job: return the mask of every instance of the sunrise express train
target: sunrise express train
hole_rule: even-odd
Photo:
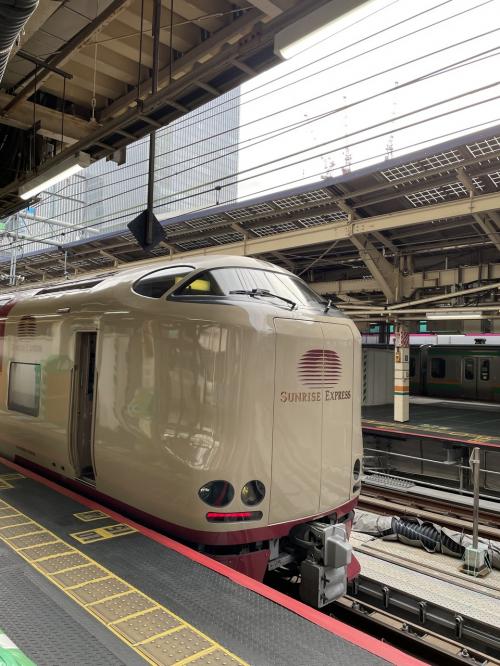
[[[412,346],[410,353],[410,392],[415,395],[426,395],[434,397],[476,400],[500,403],[500,347],[491,345],[477,344],[475,345],[424,345],[417,347]]]
[[[362,446],[360,416],[360,337],[355,324],[314,294],[302,280],[269,263],[249,258],[222,256],[165,263],[154,261],[99,277],[0,296],[0,454],[22,464],[57,475],[59,481],[69,484],[184,540],[225,563],[260,579],[269,570],[302,570],[304,600],[319,606],[344,592],[346,580],[359,570],[347,540],[360,483]]]

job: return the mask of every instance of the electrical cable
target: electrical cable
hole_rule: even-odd
[[[395,27],[419,17],[452,1],[453,0],[445,0],[445,1],[433,7],[413,15],[403,20],[386,27],[367,36],[357,41],[343,47],[303,65],[288,73],[277,77],[266,82],[253,89],[241,93],[240,100],[252,92],[260,90],[277,81],[282,83],[284,79],[322,61],[340,53],[350,48],[390,30]],[[350,57],[346,60],[336,63],[324,69],[305,76],[259,96],[247,101],[239,101],[238,107],[254,101],[258,101],[261,98],[305,80],[309,81],[312,77],[345,63],[384,47],[428,28],[437,25],[443,21],[450,20],[464,13],[480,7],[494,0],[484,0],[486,1],[477,6],[458,13],[446,18],[441,21],[432,23],[416,31],[409,32],[397,38],[384,43],[370,50]],[[226,101],[212,107],[211,109],[226,105]],[[347,25],[343,30],[331,36],[330,38],[351,27]],[[203,113],[203,111],[195,112],[194,118]],[[377,12],[375,12],[362,19],[365,20]],[[186,127],[186,125],[182,125],[179,130]],[[226,109],[220,113],[224,113],[230,109]],[[180,119],[179,126],[181,125],[183,119]]]
[[[498,51],[499,45],[495,47],[432,71],[408,81],[342,107],[286,125],[282,128],[272,130],[238,142],[226,145],[223,149],[219,148],[158,168],[157,173],[165,169],[171,169],[182,164],[191,163],[196,159],[219,153],[224,150],[237,146],[240,151],[257,144],[245,146],[243,144],[265,137],[274,138],[281,135],[287,131],[292,131],[323,119],[329,116],[375,98],[380,95],[392,93],[409,85],[423,81],[436,75],[449,72],[458,67],[479,62],[478,57],[489,53],[491,58],[497,55],[493,51]],[[289,111],[350,87],[367,81],[397,69],[435,55],[442,52],[497,32],[500,28],[496,28],[481,34],[397,65],[344,86],[328,91],[310,99],[290,106],[272,113],[265,117],[259,118],[173,149],[157,154],[158,158],[187,149],[199,144],[239,130],[250,125]],[[144,174],[128,176],[122,179],[114,179],[111,185],[116,185],[148,174]],[[53,199],[49,198],[38,204],[39,208],[52,203]],[[95,179],[104,177],[100,174],[86,178],[86,184]],[[147,158],[131,163],[129,167],[147,162]],[[203,166],[205,162],[190,165],[189,170]],[[222,159],[236,151],[221,154],[215,159]],[[104,186],[86,189],[87,194],[100,189]],[[73,185],[65,185],[54,193],[55,195]],[[174,177],[180,174],[175,173],[168,177]],[[110,175],[114,172],[110,172],[104,175]]]
[[[333,56],[357,44],[365,41],[403,23],[418,17],[452,1],[447,1],[427,10],[418,13],[409,18],[376,32],[357,42],[353,43],[295,69],[287,74],[281,75],[249,91],[245,91],[240,94],[238,103],[231,107],[211,116],[211,118],[226,112],[232,108],[241,107],[251,102],[257,101],[269,95],[283,90],[306,80],[309,82],[314,77],[342,65],[369,54],[384,47],[388,46],[408,37],[412,37],[421,32],[480,8],[495,0],[488,0],[422,27],[416,30],[411,31],[373,48],[350,57],[342,61],[337,62],[323,69],[286,84],[246,101],[241,99],[255,90],[259,90],[276,81],[281,82],[289,76],[296,74],[306,68]],[[181,118],[176,121],[176,129],[171,131],[180,131],[191,125],[196,125],[197,121],[187,124],[183,124],[188,121]],[[194,119],[206,112],[193,110],[190,115],[190,120]],[[213,106],[210,111],[229,102],[225,101]]]
[[[256,101],[268,95],[301,82],[306,78],[309,82],[312,77],[330,70],[340,65],[345,64],[357,58],[372,52],[378,49],[405,38],[409,36],[412,36],[423,30],[434,27],[442,22],[447,21],[462,15],[468,12],[479,8],[493,1],[494,0],[485,0],[485,2],[462,11],[416,30],[396,38],[395,39],[380,45],[366,52],[363,52],[347,59],[334,64],[324,69],[280,87],[274,90],[269,93],[265,93],[247,102],[239,100],[247,93],[240,94],[238,103],[231,108],[240,107],[251,101]],[[255,89],[260,89],[277,80],[281,81],[292,73],[295,74],[310,65],[332,56],[358,43],[358,42],[353,43],[321,58],[314,63],[310,63],[301,67],[286,75],[265,83]],[[422,15],[452,1],[453,0],[445,0],[447,1],[434,7],[418,13],[409,18],[385,28],[381,31],[373,33],[367,39],[380,33],[406,22]],[[192,125],[197,125],[199,121],[197,121],[187,124],[184,123],[182,118],[176,121],[176,129],[165,132],[167,136],[174,132],[180,131]],[[380,74],[375,74],[371,76],[333,91],[329,94],[332,94],[347,87],[361,83]],[[191,120],[201,115],[206,115],[207,111],[196,112],[191,112],[189,115]],[[459,43],[445,47],[434,52],[436,54],[453,47],[461,45],[460,41]],[[416,58],[396,67],[410,64],[422,58]],[[227,109],[222,112],[210,116],[211,119],[231,109]],[[396,68],[392,67],[381,73],[386,73],[391,71]],[[189,147],[190,144],[177,148],[179,150]],[[210,112],[215,108],[220,105],[210,108]],[[168,153],[168,150],[167,153],[160,153],[158,157]],[[463,43],[468,43],[469,39],[463,41]],[[204,140],[207,140],[214,137],[208,137]],[[258,120],[262,120],[265,118],[261,118],[254,122],[258,122]],[[371,14],[365,18],[367,18],[373,15]],[[225,105],[224,101],[221,105]],[[346,29],[351,26],[347,26]]]
[[[459,94],[447,99],[436,102],[432,104],[380,122],[374,125],[359,129],[344,136],[343,139],[362,133],[369,130],[421,112],[440,105],[485,90],[498,84],[500,82],[496,82],[474,90]],[[270,162],[263,163],[244,171],[240,171],[235,175],[240,175],[249,171],[255,170],[272,163],[282,162],[301,153],[313,151],[324,146],[334,143],[341,139],[335,138],[321,143],[306,149],[285,155]],[[378,93],[362,100],[335,109],[322,114],[323,117],[340,112],[381,95],[391,91],[395,88],[391,88],[382,93]],[[88,207],[85,203],[83,206],[79,206],[68,210],[62,215],[50,218],[56,221],[61,217]],[[161,178],[155,179],[157,183],[179,175],[190,169],[185,170]],[[232,174],[228,176],[223,176],[214,180],[207,184],[215,184],[234,176]],[[106,197],[107,201],[122,195],[118,192],[117,194]],[[421,77],[420,78],[401,85],[403,87],[419,81]],[[145,185],[139,185],[134,188],[130,188],[128,192],[140,189]],[[290,130],[286,129],[271,137],[274,138]],[[243,147],[243,149],[254,146],[263,141],[256,141],[252,145]],[[206,184],[200,184],[190,189],[198,189]],[[202,166],[208,162],[196,164],[197,167]],[[312,159],[323,154],[317,156],[313,155],[306,159]],[[463,65],[472,64],[467,60]],[[232,153],[227,153],[222,157],[227,157]],[[284,165],[280,168],[285,168],[291,165]],[[137,174],[130,178],[137,179]],[[437,74],[444,73],[438,70]],[[180,192],[183,193],[190,190],[185,190]],[[211,163],[216,160],[208,160]],[[94,205],[100,202],[93,202]],[[343,148],[338,148],[335,150],[340,150]],[[423,76],[427,78],[428,74]],[[237,149],[232,152],[238,152]],[[351,146],[357,143],[352,143]]]
[[[399,150],[406,150],[431,141],[437,141],[450,135],[453,135],[479,127],[497,122],[500,119],[492,119],[492,120],[448,133],[423,141],[407,145]],[[119,216],[115,214],[99,222],[99,218],[96,218],[85,225],[81,227],[80,231],[84,230],[87,228],[95,227],[110,222],[118,221],[122,219],[127,219],[130,215],[129,211],[134,209],[130,208],[123,211],[117,211],[126,213],[126,214]],[[297,179],[280,184],[277,187],[283,187],[308,180],[315,176],[321,175],[323,172],[298,179]],[[67,232],[50,233],[39,240],[48,239],[57,239],[73,233],[74,233],[72,229]],[[370,157],[366,157],[353,163],[365,163],[369,161],[383,156],[383,154],[377,154]],[[38,241],[26,240],[19,243],[17,247],[23,248],[29,245],[36,244]],[[270,190],[276,190],[276,185],[271,188],[266,188],[253,193],[248,196],[256,196],[264,193]],[[469,108],[491,101],[488,99],[466,106]],[[212,208],[218,207],[215,204],[211,206],[207,206],[203,209],[208,211]],[[415,124],[421,124],[435,118],[429,118]],[[185,197],[169,203],[174,203],[179,200],[183,200],[190,197]],[[205,192],[195,193],[194,197],[204,193]],[[441,117],[447,114],[440,114],[435,117]],[[407,127],[395,129],[396,132]],[[377,137],[372,137],[363,141],[367,141]],[[458,111],[463,110],[463,108],[455,110]],[[258,173],[256,177],[263,175]],[[114,232],[120,231],[115,229]],[[211,189],[207,191],[212,191]]]
[[[88,228],[99,226],[108,222],[123,219],[129,217],[132,211],[137,210],[137,205],[117,212],[127,213],[117,217],[116,214],[108,214],[99,217],[82,226],[80,230],[84,230]],[[395,130],[394,132],[414,126],[433,119],[445,116],[448,113],[454,113],[462,110],[465,108],[469,108],[491,101],[491,99],[498,99],[500,96],[496,96],[496,97],[468,105],[450,112],[446,112],[425,120],[416,122]],[[184,201],[193,197],[194,196],[199,196],[213,191],[213,187],[209,189],[186,196],[175,199],[166,203],[175,203],[179,201]],[[56,238],[65,236],[67,232],[61,232],[51,235],[39,236],[39,240]],[[367,139],[363,139],[356,143],[360,143],[386,135],[383,133]],[[260,177],[267,174],[257,174],[238,181],[249,180]],[[300,161],[286,166],[294,166],[298,163],[305,161],[300,159]],[[202,184],[196,187],[199,188],[204,186]],[[361,161],[367,161],[366,157]],[[27,241],[28,243],[37,241]],[[157,204],[155,208],[160,207]],[[351,146],[356,144],[350,143]],[[104,220],[100,219],[104,217]],[[71,231],[67,233],[73,233]],[[206,207],[210,208],[211,206]]]

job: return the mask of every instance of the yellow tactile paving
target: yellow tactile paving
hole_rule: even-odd
[[[0,539],[32,566],[94,617],[143,658],[145,662],[159,666],[184,666],[190,664],[197,666],[249,666],[242,660],[233,654],[175,614],[102,566],[4,501],[0,499]],[[121,529],[110,525],[121,534]]]
[[[75,518],[83,522],[91,522],[99,520],[108,519],[109,517],[108,515],[98,510],[89,510],[91,511],[80,512],[73,514]]]
[[[100,541],[127,535],[138,531],[128,525],[119,523],[115,523],[108,526],[96,528],[70,534],[71,537],[83,544],[88,544]]]

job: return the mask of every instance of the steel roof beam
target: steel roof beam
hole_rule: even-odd
[[[482,264],[445,269],[441,269],[418,272],[403,278],[403,297],[409,297],[416,289],[433,288],[441,288],[451,286],[468,284],[483,280],[500,280],[500,263],[493,264]],[[357,278],[342,280],[320,281],[310,283],[316,292],[322,295],[329,294],[344,294],[366,292],[375,292],[380,290],[378,284],[374,278]]]
[[[365,236],[361,234],[359,235],[351,235],[350,240],[354,246],[358,249],[360,257],[374,277],[389,303],[397,302],[398,296],[400,276],[398,269],[391,265]]]
[[[476,214],[472,216],[478,225],[486,235],[491,242],[497,249],[500,253],[500,233],[496,229],[493,223],[487,219],[482,215]]]
[[[479,213],[500,210],[500,193],[496,192],[491,194],[480,195],[471,199],[464,199],[416,208],[383,215],[360,219],[349,223],[336,222],[278,234],[268,237],[249,238],[245,243],[233,243],[221,246],[203,248],[204,253],[220,253],[247,254],[251,255],[279,251],[330,242],[337,240],[350,239],[352,235],[416,226],[442,219],[449,219]],[[181,254],[185,255],[194,255],[199,254],[199,250]]]
[[[48,63],[52,69],[63,65],[78,50],[100,31],[104,28],[105,25],[117,17],[133,0],[114,0],[112,3],[68,41],[60,51],[48,59]],[[39,72],[22,89],[3,109],[3,114],[6,115],[14,110],[20,103],[24,101],[54,73],[46,68],[41,67]]]
[[[171,71],[169,64],[161,69],[158,76],[160,88],[163,83],[163,91],[167,96],[170,85],[164,86],[169,81],[171,72],[173,79],[178,79],[187,74],[202,57],[206,58],[209,53],[213,55],[215,51],[220,51],[227,42],[238,38],[248,33],[260,19],[260,13],[252,10],[242,17],[213,34],[210,38],[199,44],[173,63]],[[100,112],[99,118],[101,122],[117,115],[135,103],[139,94],[136,86],[131,91],[114,101]],[[151,77],[140,83],[141,96],[147,96],[151,90]]]

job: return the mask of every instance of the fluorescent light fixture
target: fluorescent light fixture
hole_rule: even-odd
[[[426,318],[429,320],[457,320],[478,319],[482,319],[482,313],[477,311],[473,312],[472,311],[456,312],[443,312],[435,311],[426,313]]]
[[[86,153],[80,152],[57,164],[45,170],[40,174],[19,187],[18,194],[23,200],[27,200],[39,193],[69,177],[80,171],[86,167],[90,166],[91,160],[90,156]]]
[[[331,33],[332,24],[338,23],[339,19],[346,16],[367,2],[367,0],[333,0],[288,26],[276,34],[274,42],[274,53],[285,60],[294,56],[312,46]]]

